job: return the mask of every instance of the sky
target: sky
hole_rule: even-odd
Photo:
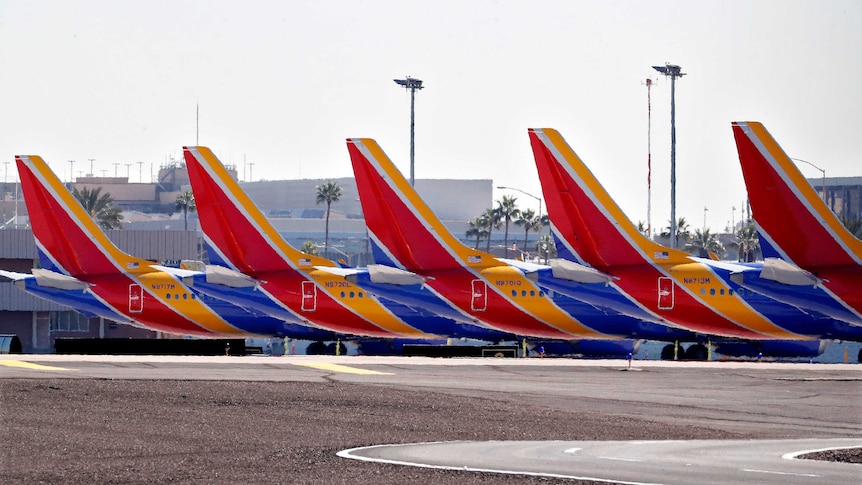
[[[679,64],[686,75],[675,82],[677,211],[694,228],[722,229],[740,218],[746,194],[731,129],[731,121],[761,121],[791,156],[809,161],[831,176],[862,176],[862,2],[781,0],[673,1],[486,0],[413,2],[368,0],[294,1],[34,1],[0,0],[0,156],[3,179],[16,180],[14,154],[41,154],[64,181],[83,173],[130,175],[131,181],[149,181],[160,165],[182,157],[183,145],[209,145],[224,163],[235,164],[244,180],[352,177],[345,138],[374,137],[404,174],[409,176],[410,94],[392,81],[409,75],[424,81],[415,98],[415,178],[492,179],[494,186],[508,186],[542,197],[526,129],[545,126],[559,130],[633,222],[647,221],[647,158],[652,159],[651,222],[654,229],[670,224],[670,82],[650,66]],[[515,191],[495,190],[494,199],[514,194],[520,207],[538,209],[536,199]],[[803,174],[818,179],[822,171],[802,163]],[[646,79],[653,79],[648,110]]]

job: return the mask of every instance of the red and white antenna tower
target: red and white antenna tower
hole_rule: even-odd
[[[654,81],[650,78],[646,78],[645,85],[647,86],[648,98],[648,158],[647,162],[648,166],[647,183],[648,192],[647,209],[647,237],[651,239],[652,237],[651,222],[651,87]]]

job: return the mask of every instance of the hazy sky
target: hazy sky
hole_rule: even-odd
[[[167,160],[181,157],[181,146],[196,143],[195,105],[200,106],[199,143],[211,147],[225,163],[234,163],[255,180],[352,176],[345,137],[374,137],[403,172],[409,175],[409,94],[391,80],[409,75],[423,80],[426,87],[416,97],[416,178],[485,178],[541,196],[527,134],[527,127],[557,127],[634,222],[647,219],[647,77],[657,80],[652,89],[652,226],[666,226],[670,212],[670,83],[649,66],[678,63],[686,74],[676,85],[677,163],[677,213],[696,227],[724,228],[746,197],[730,125],[735,120],[762,121],[791,156],[808,160],[834,176],[862,176],[862,1],[840,1],[440,1],[22,1],[0,0],[0,160],[12,162],[15,153],[41,154],[65,181],[73,159],[75,171],[88,172],[91,158],[97,175],[129,172],[136,183],[141,161],[145,180]],[[514,193],[523,207],[538,205],[533,198]],[[802,164],[805,175],[820,178],[821,172]],[[10,162],[8,180],[18,179]]]

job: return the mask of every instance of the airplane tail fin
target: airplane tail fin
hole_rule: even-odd
[[[732,127],[753,214],[763,241],[772,246],[772,250],[782,257],[806,268],[862,264],[862,242],[847,230],[775,140],[760,122],[733,122]]]
[[[554,230],[558,237],[558,252],[598,268],[640,264],[647,262],[663,262],[688,261],[688,254],[682,251],[662,246],[650,240],[639,232],[557,130],[547,129],[529,129],[529,135],[549,216]]]
[[[353,138],[346,140],[369,233],[376,246],[375,258],[378,263],[385,262],[413,271],[461,267],[477,267],[500,266],[505,264],[495,260],[493,255],[467,247],[451,234],[386,155],[376,141],[366,138]]]
[[[184,147],[184,154],[195,199],[198,214],[212,263],[219,263],[241,272],[251,274],[263,271],[283,271],[293,269],[310,269],[314,266],[333,266],[332,262],[323,258],[302,253],[291,246],[285,241],[209,148],[201,146]]]
[[[117,273],[115,272],[140,273],[152,271],[149,261],[128,255],[115,246],[69,190],[60,181],[40,156],[16,156],[16,162],[20,177],[22,190],[43,268],[49,268],[73,276]]]

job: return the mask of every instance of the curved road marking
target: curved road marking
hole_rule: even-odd
[[[858,478],[858,465],[810,460],[794,460],[796,456],[811,452],[835,449],[862,448],[862,438],[844,438],[783,440],[762,440],[618,441],[456,441],[381,445],[349,449],[338,453],[339,457],[365,461],[444,470],[453,470],[555,478],[562,478],[631,484],[657,483],[682,484],[697,482],[750,482],[757,473],[756,481],[775,485],[834,483],[855,483]],[[804,448],[809,451],[786,451]]]
[[[340,457],[369,462],[382,463],[443,470],[493,473],[509,475],[518,475],[539,477],[571,479],[592,481],[604,483],[611,483],[629,485],[663,485],[657,483],[614,480],[604,478],[528,471],[508,470],[479,468],[466,466],[454,466],[436,465],[378,458],[372,458],[354,454],[357,451],[385,448],[419,445],[455,443],[453,442],[427,442],[398,445],[380,445],[364,447],[359,447],[341,451],[336,454]],[[578,451],[579,448],[573,448],[565,451],[566,453]]]

